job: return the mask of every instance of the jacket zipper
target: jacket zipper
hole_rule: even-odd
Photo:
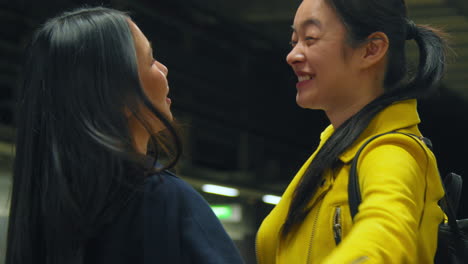
[[[357,264],[362,263],[370,259],[366,256],[362,256],[354,260],[351,264]]]
[[[317,199],[320,199],[320,201],[318,205],[317,214],[316,212],[315,216],[312,229],[311,237],[309,241],[308,253],[307,262],[305,263],[310,263],[311,256],[312,242],[315,235],[315,232],[317,227],[317,223],[323,200],[321,199],[325,196],[326,192],[325,192]]]
[[[341,207],[336,207],[335,212],[333,219],[333,228],[334,238],[337,246],[341,242],[342,238],[342,234],[341,215]]]

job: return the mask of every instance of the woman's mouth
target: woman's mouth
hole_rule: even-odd
[[[315,79],[315,75],[298,75],[298,83],[296,84],[296,88],[300,88],[308,84],[314,80]]]

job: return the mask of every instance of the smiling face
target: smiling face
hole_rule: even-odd
[[[168,121],[172,121],[173,117],[170,109],[171,101],[167,96],[169,91],[167,78],[168,70],[165,66],[153,58],[153,51],[151,45],[147,39],[137,26],[130,20],[128,21],[133,37],[136,55],[138,72],[140,83],[147,97],[159,113],[168,119]],[[159,118],[151,111],[142,105],[139,105],[140,109],[137,112],[138,117],[126,109],[126,114],[128,119],[129,125],[136,151],[146,155],[148,142],[151,134],[153,135],[167,128]]]
[[[157,109],[163,113],[170,120],[172,120],[172,114],[170,108],[171,102],[170,98],[167,97],[169,90],[167,78],[168,70],[163,64],[154,59],[153,55],[153,51],[150,43],[138,27],[131,20],[129,23],[133,35],[137,57],[138,71],[141,85],[146,95]]]
[[[357,94],[353,87],[358,84],[358,67],[356,67],[357,60],[353,49],[346,42],[346,29],[334,10],[323,0],[304,0],[298,9],[293,24],[292,44],[293,48],[287,57],[287,61],[293,69],[298,77],[296,101],[300,107],[330,111],[338,111],[342,108],[352,103]]]

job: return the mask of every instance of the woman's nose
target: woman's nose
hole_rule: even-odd
[[[290,52],[287,56],[286,59],[287,63],[292,66],[298,63],[304,62],[305,60],[305,56],[302,51],[298,46],[295,46]]]
[[[168,74],[168,68],[163,64],[159,62],[157,62],[158,64],[158,68],[165,74],[166,78]]]

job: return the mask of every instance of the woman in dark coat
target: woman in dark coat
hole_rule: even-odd
[[[134,22],[124,12],[98,7],[80,9],[65,13],[46,22],[34,35],[29,47],[22,88],[19,96],[15,161],[7,246],[6,264],[122,263],[242,263],[239,253],[204,199],[186,183],[167,170],[176,164],[181,152],[181,143],[174,127],[168,95],[167,68],[154,58],[150,43]],[[167,161],[163,163],[158,162],[163,155]]]

